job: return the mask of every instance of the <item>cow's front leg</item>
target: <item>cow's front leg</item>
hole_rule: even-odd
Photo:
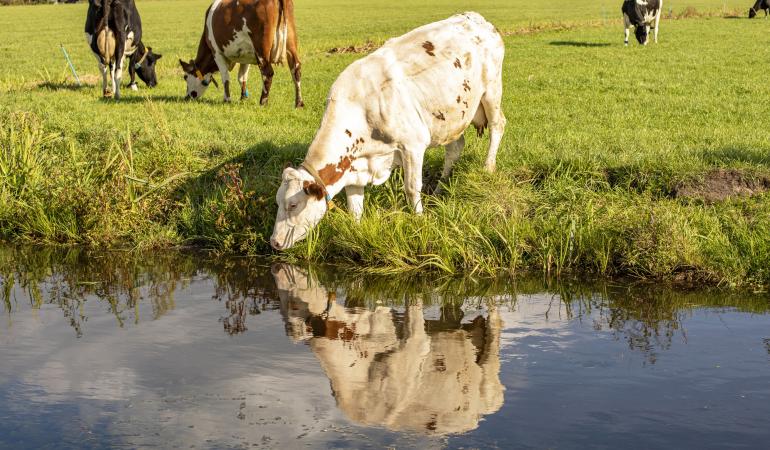
[[[221,78],[223,83],[224,91],[224,102],[231,102],[230,93],[230,77],[229,72],[230,66],[221,54],[215,54],[215,62],[220,72]]]
[[[136,74],[136,70],[135,65],[133,61],[132,62],[133,58],[132,56],[129,60],[129,64],[128,68],[130,79],[129,85],[128,85],[131,90],[135,91],[139,90],[135,80]]]
[[[421,200],[421,192],[423,183],[422,176],[424,153],[426,145],[405,148],[402,152],[401,158],[404,178],[404,187],[407,198],[416,214],[422,214],[423,210],[423,206]]]
[[[358,186],[350,185],[345,188],[347,199],[347,204],[349,212],[353,215],[356,221],[360,221],[363,213],[364,203],[364,186]]]
[[[241,88],[241,100],[248,99],[249,95],[247,88],[247,82],[250,65],[243,63],[239,65],[238,80],[240,84]]]
[[[260,100],[260,105],[264,105],[267,103],[274,73],[272,66],[269,62],[265,61],[263,65],[260,69],[262,75],[263,83],[263,88]]]

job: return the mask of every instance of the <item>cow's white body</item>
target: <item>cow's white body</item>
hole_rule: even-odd
[[[304,164],[318,172],[328,195],[332,197],[345,188],[350,211],[359,218],[363,211],[363,189],[368,184],[381,184],[387,180],[394,166],[403,166],[405,190],[416,213],[422,212],[421,197],[423,156],[427,147],[447,145],[443,177],[448,176],[464,145],[463,134],[472,122],[480,132],[488,125],[490,132],[490,142],[486,165],[487,170],[494,171],[497,152],[506,122],[501,108],[504,44],[496,28],[477,13],[469,12],[418,28],[402,36],[389,40],[378,50],[347,67],[332,86],[321,126],[309,148]],[[309,228],[315,225],[326,209],[319,212],[311,197],[303,206],[313,211],[291,213],[299,207],[293,203],[295,193],[306,182],[319,181],[308,170],[291,168],[284,171],[283,184],[277,195],[279,210],[271,244],[276,248],[286,248],[301,238],[287,238],[289,227],[296,236],[298,227]]]

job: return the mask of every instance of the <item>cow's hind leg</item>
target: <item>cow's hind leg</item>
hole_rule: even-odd
[[[345,190],[347,198],[347,204],[349,212],[353,215],[356,221],[360,221],[363,213],[364,205],[364,187],[361,186],[350,185],[345,187]]]
[[[99,67],[99,69],[102,75],[102,87],[103,97],[108,97],[112,95],[112,92],[108,90],[107,85],[108,66],[102,63],[98,56],[97,58]]]
[[[249,95],[247,87],[247,82],[250,65],[243,63],[239,67],[238,78],[241,88],[241,100],[248,99]]]
[[[425,150],[428,144],[414,144],[403,148],[400,159],[403,169],[404,183],[404,187],[407,199],[416,214],[422,214],[423,208],[421,197],[421,192],[423,184],[422,176],[422,172]]]
[[[292,39],[289,42],[289,48],[287,50],[287,63],[293,79],[295,87],[295,108],[304,107],[304,103],[302,98],[300,82],[301,76],[301,64],[297,55],[297,50]]]
[[[502,93],[502,81],[500,77],[492,83],[481,99],[481,104],[479,108],[485,116],[490,132],[490,142],[487,157],[485,163],[485,169],[489,172],[494,172],[496,165],[496,157],[504,131],[507,122],[501,107]]]
[[[661,14],[662,10],[662,2],[655,18],[654,27],[654,41],[657,45],[658,41],[658,35],[660,19]]]
[[[263,88],[262,93],[260,99],[260,105],[265,105],[268,100],[274,72],[272,65],[266,61],[260,69],[262,76],[263,84]]]
[[[457,140],[445,146],[445,153],[444,164],[440,181],[446,181],[452,173],[454,164],[459,158],[465,144],[464,136],[462,134]],[[443,191],[441,183],[439,183],[434,192],[434,194],[439,194]]]

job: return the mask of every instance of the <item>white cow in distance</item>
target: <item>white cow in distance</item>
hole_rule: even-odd
[[[369,184],[382,184],[387,180],[394,166],[402,166],[404,173],[404,190],[416,213],[422,213],[421,197],[423,160],[425,148],[446,145],[446,154],[442,177],[448,176],[464,145],[464,132],[473,123],[480,136],[488,126],[490,133],[490,142],[485,168],[494,172],[497,152],[507,122],[501,109],[504,44],[496,28],[476,12],[466,12],[416,29],[404,35],[387,41],[380,49],[348,66],[335,81],[328,96],[324,117],[302,165],[284,170],[276,198],[278,209],[271,245],[278,250],[287,249],[303,238],[324,216],[333,197],[344,189],[349,210],[358,219],[363,213],[364,187]]]

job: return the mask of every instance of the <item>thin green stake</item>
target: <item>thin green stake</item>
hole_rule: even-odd
[[[66,59],[75,79],[76,79],[78,86],[82,86],[78,76],[76,71],[66,50],[63,45],[64,44],[60,44],[60,47]]]

